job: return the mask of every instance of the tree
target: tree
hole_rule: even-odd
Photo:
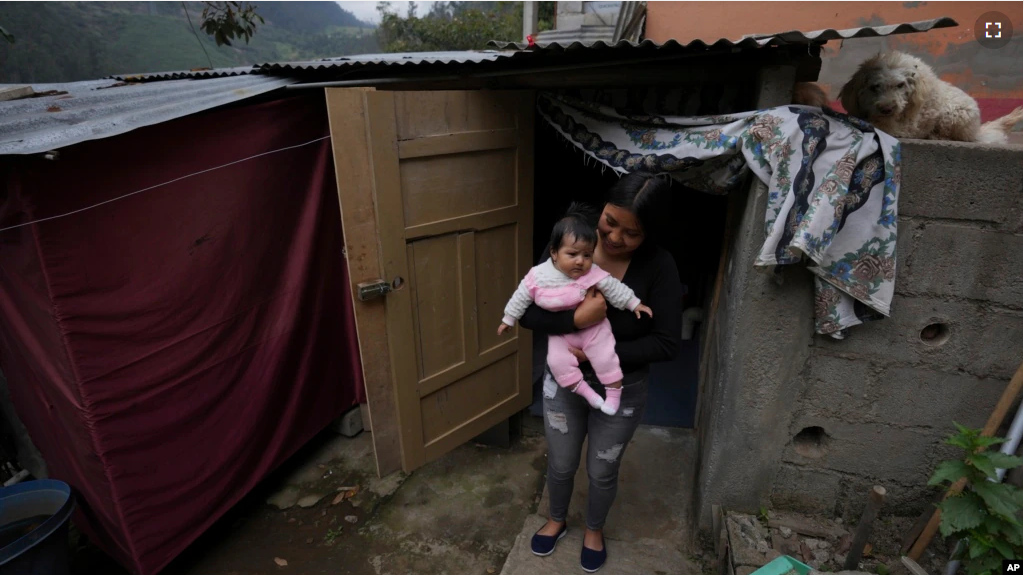
[[[205,6],[202,15],[201,29],[209,35],[213,36],[217,45],[231,45],[231,41],[237,38],[243,38],[247,44],[255,32],[257,20],[260,24],[265,23],[263,17],[258,14],[254,5],[241,2],[228,1],[226,2],[204,2]]]
[[[439,51],[485,49],[489,40],[522,41],[522,3],[505,1],[493,2],[448,2],[435,2],[426,16],[418,17],[412,9],[404,18],[400,15],[386,2],[380,2],[377,7],[381,15],[381,22],[378,28],[378,39],[383,50],[389,52]],[[540,2],[540,30],[551,29],[554,15],[554,2]]]

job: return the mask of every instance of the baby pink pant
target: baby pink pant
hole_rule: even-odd
[[[562,336],[555,335],[549,336],[547,362],[552,374],[559,385],[563,387],[572,386],[583,379],[577,358],[568,351],[570,347],[582,350],[586,355],[600,382],[605,385],[621,381],[623,377],[618,356],[615,351],[615,341],[609,321],[606,319],[599,323],[580,331]]]

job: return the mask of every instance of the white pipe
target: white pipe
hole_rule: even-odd
[[[1022,402],[1010,428],[1007,439],[1002,445],[999,451],[1004,454],[1011,455],[1015,453],[1020,444],[1022,437],[1022,430],[1024,430],[1024,420],[1022,410],[1024,410],[1024,402]],[[956,575],[960,565],[960,560],[952,560],[947,563],[946,571],[946,575]],[[1007,471],[1006,469],[996,469],[997,479],[988,479],[1001,484]],[[953,555],[955,556],[961,551],[964,540],[959,540],[954,548]]]
[[[24,479],[29,476],[29,470],[22,470],[12,477],[6,481],[3,485],[4,487],[8,487],[16,484],[20,482]]]
[[[692,307],[685,310],[682,315],[682,340],[692,340],[694,328],[695,323],[702,322],[703,320],[703,309],[699,307]]]

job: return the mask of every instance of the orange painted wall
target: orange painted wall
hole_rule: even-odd
[[[1022,93],[1024,2],[792,2],[742,2],[649,2],[646,37],[659,42],[675,39],[683,42],[699,39],[709,42],[722,38],[737,40],[745,35],[796,30],[809,31],[831,28],[838,29],[927,20],[946,15],[956,20],[961,26],[916,34],[829,42],[822,51],[823,64],[819,82],[828,88],[833,99],[860,62],[878,51],[901,50],[920,57],[937,70],[942,78],[965,90],[980,101],[985,119],[999,115],[1020,104]],[[987,11],[997,11],[1007,15],[1014,25],[1013,40],[1000,49],[985,49],[974,40],[974,26],[977,19]]]

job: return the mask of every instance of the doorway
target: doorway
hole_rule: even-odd
[[[539,262],[547,243],[551,228],[572,201],[580,201],[601,207],[605,192],[619,179],[618,175],[589,158],[568,142],[538,114],[535,121],[535,154],[533,263]],[[727,197],[702,193],[673,182],[667,209],[671,210],[676,224],[666,230],[659,242],[675,259],[683,288],[683,310],[706,307],[718,268],[726,213]],[[695,325],[690,338],[683,340],[679,352],[672,361],[652,365],[649,380],[649,399],[642,424],[667,427],[693,428],[697,411],[699,372],[701,352],[700,325]],[[532,380],[534,388],[533,401],[529,409],[532,416],[541,416],[541,390],[547,339],[538,335],[534,340]]]

